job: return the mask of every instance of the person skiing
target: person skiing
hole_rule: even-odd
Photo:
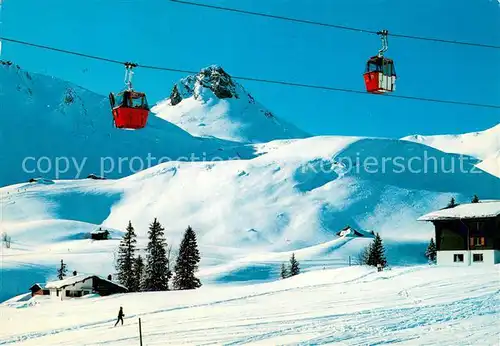
[[[123,317],[125,316],[123,312],[123,308],[121,307],[120,307],[118,315],[118,318],[115,324],[115,328],[116,326],[117,325],[120,320],[122,325],[123,325]]]

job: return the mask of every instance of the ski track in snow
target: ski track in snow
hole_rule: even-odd
[[[420,344],[452,345],[467,344],[495,345],[494,340],[500,340],[500,278],[499,265],[494,268],[466,268],[465,272],[450,273],[448,268],[424,267],[400,268],[380,273],[359,267],[313,272],[277,282],[236,288],[219,288],[215,291],[155,292],[169,301],[169,296],[176,298],[198,299],[205,302],[189,304],[161,301],[144,293],[129,298],[125,295],[93,299],[83,303],[77,301],[43,303],[22,310],[32,316],[47,317],[57,312],[55,305],[64,312],[62,322],[70,325],[60,328],[47,326],[45,330],[9,335],[4,330],[0,337],[0,344],[41,345],[132,345],[137,343],[138,317],[142,319],[144,345],[179,345],[183,344],[208,345],[214,344],[233,345],[265,345],[280,344],[309,345],[313,344],[372,345],[394,343],[411,345]],[[66,320],[74,315],[102,312],[104,306],[114,308],[123,305],[126,314],[124,326],[113,327],[115,319],[106,319],[85,323],[73,323]],[[131,302],[141,300],[150,307],[139,305],[144,311],[127,315],[127,309],[132,310]],[[20,309],[1,308],[0,312],[7,317]],[[166,303],[175,305],[161,310],[153,307]],[[456,336],[465,334],[467,338],[461,339]],[[64,310],[63,304],[71,305]],[[217,296],[212,298],[210,292]]]

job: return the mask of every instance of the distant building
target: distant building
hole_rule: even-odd
[[[102,230],[101,226],[99,229],[92,232],[91,233],[91,239],[96,240],[108,240],[110,236],[110,232],[107,230]]]
[[[50,291],[46,289],[43,289],[43,285],[38,283],[35,283],[34,285],[30,287],[31,294],[32,296],[39,295],[49,295],[50,293]]]
[[[432,212],[423,216],[418,219],[420,221],[430,221],[434,224],[437,253],[437,265],[462,265],[495,264],[500,263],[500,201],[481,201],[477,203],[461,204],[451,208],[447,208]]]
[[[45,285],[44,290],[48,291],[48,295],[64,300],[64,299],[80,297],[90,294],[98,294],[102,296],[105,296],[118,293],[125,293],[129,290],[124,286],[96,275],[76,275],[65,279],[51,282],[49,282]],[[29,288],[38,292],[37,287],[42,288],[38,283]]]

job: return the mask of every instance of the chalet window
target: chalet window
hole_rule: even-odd
[[[483,254],[473,254],[473,262],[483,262]]]
[[[454,262],[464,262],[464,255],[462,254],[454,254]]]
[[[66,296],[69,297],[81,297],[82,295],[82,291],[71,290],[67,290],[69,291],[66,291]]]

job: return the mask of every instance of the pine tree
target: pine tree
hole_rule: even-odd
[[[479,203],[479,199],[477,195],[474,195],[472,201],[471,199],[471,203]]]
[[[433,239],[432,237],[426,251],[425,255],[429,260],[430,261],[434,263],[436,259],[436,252],[437,250],[436,245]]]
[[[385,256],[385,250],[383,246],[382,240],[379,234],[380,233],[376,233],[375,239],[374,239],[372,245],[371,243],[370,251],[368,257],[367,264],[371,266],[375,266],[376,267],[379,263],[382,267],[382,268],[386,266],[387,262]]]
[[[290,262],[289,275],[292,276],[298,275],[300,273],[299,262],[296,260],[295,255],[293,252],[292,255],[290,259]]]
[[[148,235],[149,240],[146,251],[147,251],[145,271],[144,286],[144,291],[164,291],[169,289],[168,282],[171,276],[171,272],[168,269],[169,265],[166,250],[167,244],[164,235],[164,229],[155,217],[154,222],[150,224]]]
[[[372,245],[371,243],[366,246],[361,251],[358,255],[358,259],[359,265],[368,265],[369,260],[371,251],[371,245]]]
[[[174,288],[180,290],[193,289],[201,287],[201,283],[199,279],[195,277],[194,273],[197,271],[200,258],[195,232],[189,225],[180,244],[179,252],[174,270],[175,270],[175,275],[173,281]]]
[[[66,275],[67,277],[67,270],[66,265],[61,258],[60,267],[57,272],[58,272],[58,278],[59,280],[63,280]]]
[[[452,197],[446,208],[452,208],[456,206],[457,206],[456,202],[454,198],[455,197]]]
[[[143,259],[141,255],[138,255],[138,257],[134,259],[133,268],[134,277],[133,284],[132,288],[134,292],[138,292],[142,291],[144,284],[143,278],[144,274],[144,270],[145,268]]]
[[[282,263],[281,268],[280,275],[282,279],[285,279],[289,277],[288,269],[285,264],[286,263]]]
[[[134,272],[133,267],[135,254],[136,242],[136,235],[133,227],[130,221],[126,229],[126,232],[121,241],[119,246],[117,263],[116,267],[117,271],[118,281],[123,285],[128,288],[130,292],[134,292]]]

